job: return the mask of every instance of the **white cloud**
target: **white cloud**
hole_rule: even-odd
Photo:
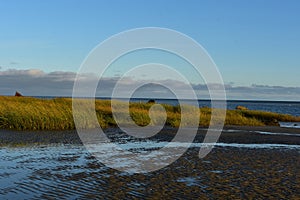
[[[58,71],[47,73],[38,69],[19,70],[15,69],[0,71],[0,95],[13,95],[16,90],[27,96],[72,96],[73,84],[77,73],[71,72]],[[225,86],[228,99],[280,100],[289,100],[300,101],[300,87],[289,87],[264,85],[238,86],[233,86],[233,84],[226,84]],[[171,91],[159,85],[153,84],[149,84],[144,86],[135,92],[134,97],[155,98],[175,98]],[[119,79],[118,77],[105,77],[99,82],[96,96],[109,97],[111,94],[116,83]],[[186,83],[176,80],[169,79],[161,81],[162,85],[170,85],[183,94],[185,93]],[[127,96],[128,89],[128,85],[137,85],[143,81],[128,77],[121,82],[122,93],[118,96]],[[199,98],[210,98],[205,84],[192,85]],[[91,85],[95,80],[96,76],[92,74],[83,74],[79,76],[80,80],[85,82],[87,86]],[[215,83],[212,88],[217,90],[221,87]]]
[[[31,76],[33,77],[47,75],[44,72],[38,69],[19,70],[14,69],[10,69],[5,71],[0,71],[0,76]]]

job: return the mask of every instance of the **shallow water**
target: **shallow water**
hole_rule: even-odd
[[[1,147],[0,152],[1,163],[0,170],[0,199],[19,199],[58,198],[62,199],[91,198],[113,198],[132,197],[141,198],[161,195],[161,192],[174,191],[173,197],[177,196],[184,198],[185,196],[194,197],[198,194],[189,193],[185,194],[182,190],[187,191],[191,189],[198,191],[199,196],[201,191],[205,194],[210,195],[209,189],[211,183],[207,183],[205,176],[222,177],[232,174],[239,173],[244,170],[243,167],[251,167],[253,163],[241,163],[231,168],[222,166],[222,162],[233,162],[234,159],[219,155],[222,154],[235,158],[234,151],[239,153],[245,150],[246,155],[249,151],[251,155],[261,151],[267,155],[264,159],[275,152],[277,156],[281,154],[292,153],[293,157],[300,156],[300,145],[268,144],[235,144],[217,143],[212,156],[200,160],[197,156],[201,143],[193,143],[191,149],[195,149],[171,165],[154,173],[142,174],[139,175],[121,172],[109,168],[100,163],[81,145],[55,145],[23,147],[14,148],[8,147]],[[130,142],[119,144],[122,149],[142,152],[163,147],[167,143],[163,142],[148,141],[146,142]],[[158,187],[151,185],[154,179],[157,185],[161,182],[168,180],[168,186]],[[170,148],[177,148],[185,144],[177,143],[173,143]],[[233,181],[232,183],[227,183],[237,187],[241,187]],[[103,156],[110,157],[114,155],[103,153]],[[216,179],[214,184],[221,184],[220,180]],[[251,172],[255,174],[258,169],[255,167]],[[101,150],[105,150],[105,145],[101,145]],[[262,169],[269,170],[265,164]],[[195,166],[188,170],[188,165]],[[129,163],[119,162],[120,165]],[[251,162],[256,162],[253,157]],[[284,162],[283,166],[289,163]],[[275,165],[271,165],[277,170]],[[256,159],[260,162],[261,158]],[[296,168],[299,163],[296,162]],[[204,168],[197,169],[200,166]],[[291,159],[295,162],[295,158]],[[171,172],[172,176],[168,175]]]
[[[300,122],[280,122],[279,125],[280,123],[280,127],[291,128],[300,128]]]

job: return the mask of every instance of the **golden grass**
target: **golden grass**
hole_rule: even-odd
[[[41,99],[26,97],[6,97],[0,96],[0,128],[6,129],[27,130],[62,130],[75,129],[75,126],[72,113],[72,98]],[[228,110],[226,116],[225,125],[238,125],[253,126],[278,125],[278,121],[289,121],[293,122],[300,121],[300,117],[296,117],[289,115],[258,111],[246,110]],[[130,103],[130,116],[135,123],[141,126],[145,126],[150,123],[153,125],[158,124],[163,118],[165,111],[157,110],[153,112],[156,116],[156,120],[150,122],[149,110],[153,104],[141,103]],[[112,114],[111,105],[111,100],[95,100],[95,107],[97,119],[101,127],[105,128],[117,125]],[[166,125],[176,127],[180,126],[181,120],[181,110],[180,106],[162,105],[166,111]],[[210,123],[212,109],[208,108],[200,108],[200,117],[199,126],[208,126]],[[185,106],[184,109],[191,109],[190,115],[188,111],[186,116],[188,120],[184,121],[184,126],[189,126],[189,122],[192,122],[195,117],[193,114],[192,110],[197,108],[190,106]],[[118,107],[117,111],[121,116],[124,112],[124,109],[128,109],[124,103],[116,101],[115,103]],[[89,121],[84,121],[81,127],[91,128],[95,126],[93,123],[89,123]],[[122,123],[127,123],[125,119]],[[84,100],[80,100],[84,104]],[[87,116],[79,116],[84,118]]]

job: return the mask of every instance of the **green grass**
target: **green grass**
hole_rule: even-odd
[[[64,130],[75,129],[75,126],[72,113],[72,99],[68,98],[58,98],[49,100],[26,97],[6,97],[0,96],[0,128],[4,129],[27,130]],[[225,124],[226,125],[262,126],[269,125],[278,125],[279,120],[280,121],[300,122],[300,118],[289,115],[258,111],[246,110],[227,110]],[[156,121],[150,122],[149,110],[153,104],[141,103],[130,103],[130,116],[138,125],[145,126],[151,123],[154,125],[159,123],[162,119],[164,112],[159,110],[152,112],[158,117]],[[112,114],[111,107],[111,101],[107,100],[96,100],[95,105],[97,120],[101,127],[105,128],[115,126],[117,126]],[[167,116],[166,125],[176,127],[180,126],[181,118],[181,110],[180,106],[162,105],[165,108]],[[208,108],[200,108],[200,117],[199,126],[208,126],[210,122],[212,109]],[[116,102],[118,107],[117,111],[121,116],[127,108],[123,102]],[[90,128],[95,127],[95,124],[89,122],[89,120],[82,120],[81,126],[84,128]],[[192,121],[195,117],[192,112],[187,112],[187,119],[183,125],[188,126],[190,121]],[[185,106],[185,109],[190,109],[192,110],[197,108],[190,106]],[[79,114],[82,119],[87,119],[87,116]],[[86,100],[79,100],[84,106]],[[122,123],[127,124],[126,119]]]

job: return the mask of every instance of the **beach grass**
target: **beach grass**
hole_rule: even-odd
[[[75,128],[72,111],[72,98],[65,98],[43,99],[28,97],[12,97],[0,96],[0,128],[4,129],[25,130],[70,130]],[[299,122],[300,118],[290,115],[267,112],[250,110],[227,110],[226,115],[225,125],[259,126],[272,125],[278,125],[278,121],[287,122]],[[181,122],[181,110],[180,106],[173,106],[165,104],[161,105],[165,108],[165,111],[158,110],[153,112],[158,116],[155,121],[151,121],[149,115],[149,110],[153,104],[145,103],[130,103],[130,116],[135,123],[141,126],[145,126],[149,124],[155,125],[159,123],[165,113],[167,117],[166,122],[166,126],[178,127]],[[95,109],[98,122],[102,128],[105,128],[117,126],[116,122],[112,114],[111,104],[111,100],[95,100]],[[208,126],[211,119],[212,108],[205,107],[200,109],[200,115],[199,126]],[[115,105],[119,106],[117,112],[122,116],[124,109],[128,109],[125,103],[120,101],[115,101]],[[194,117],[192,113],[186,115],[188,119],[183,125],[188,126],[190,121],[193,121]],[[93,128],[96,124],[90,124],[87,122],[81,126],[83,128]],[[191,109],[199,109],[188,105],[184,108]],[[79,100],[84,103],[84,99]]]

